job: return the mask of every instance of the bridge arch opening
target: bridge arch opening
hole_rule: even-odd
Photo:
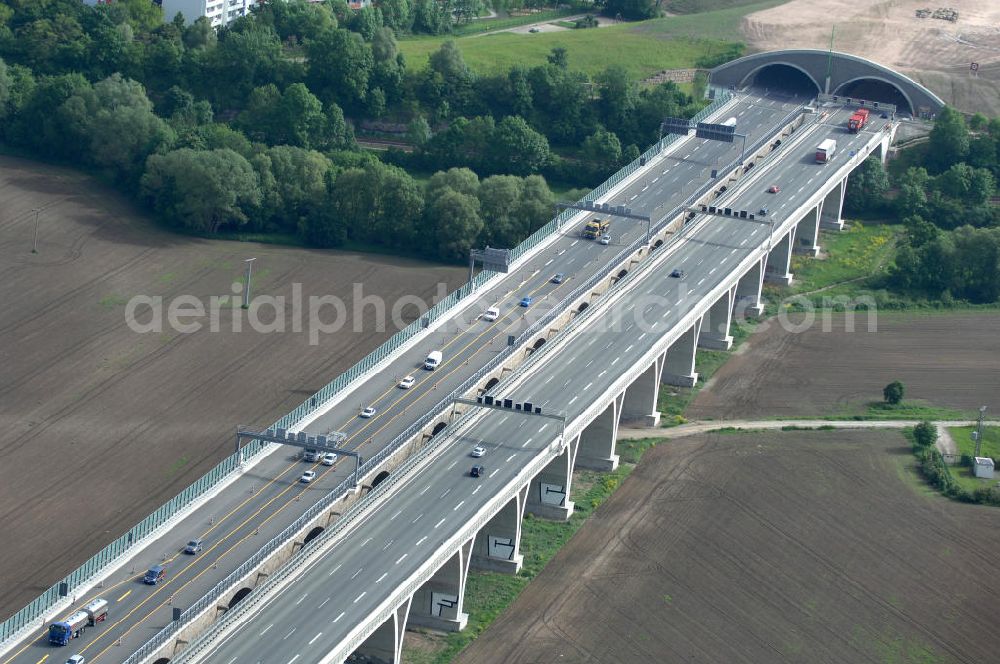
[[[247,587],[244,587],[237,591],[234,595],[228,604],[226,608],[230,609],[237,605],[241,601],[248,595],[249,595],[252,589]]]
[[[170,660],[167,658],[161,658],[154,661],[153,664],[169,664]]]
[[[617,274],[617,278],[620,279],[624,277],[628,274],[628,270],[627,269],[623,269]]]
[[[794,96],[805,97],[812,97],[821,92],[821,88],[813,78],[800,68],[786,63],[775,63],[761,67],[749,76],[745,83],[760,89],[766,89],[772,91],[780,91]]]
[[[846,82],[838,87],[832,94],[857,100],[875,101],[892,104],[897,107],[897,111],[903,113],[914,114],[914,110],[908,98],[898,86],[886,80],[874,77],[862,77]]]
[[[435,436],[443,430],[447,426],[447,422],[440,422],[435,425],[432,431],[431,436]]]
[[[588,302],[584,302],[579,305],[578,309],[578,313],[582,313],[584,311],[589,307],[589,303]]]
[[[317,526],[310,530],[304,539],[304,544],[307,544],[320,535],[324,531],[324,527]]]
[[[486,384],[483,390],[487,392],[499,383],[499,378],[493,377]]]
[[[387,471],[382,471],[377,474],[373,481],[371,485],[374,490],[377,486],[381,483],[387,479],[391,474]]]
[[[538,349],[542,347],[545,344],[546,340],[543,336],[543,338],[538,338],[533,345],[533,349],[537,350]]]
[[[653,250],[657,249],[663,245],[663,241],[662,239],[658,239],[654,244],[652,248]]]

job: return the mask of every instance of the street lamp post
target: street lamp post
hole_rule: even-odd
[[[37,248],[38,226],[39,222],[39,215],[40,209],[36,208],[31,210],[34,212],[35,218],[34,230],[33,243],[31,253],[36,254],[38,253]]]
[[[249,309],[252,268],[252,262],[256,260],[256,258],[250,258],[245,260],[246,266],[245,282],[242,309]]]

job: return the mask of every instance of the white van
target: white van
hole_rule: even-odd
[[[491,322],[496,321],[500,314],[499,308],[495,306],[491,306],[483,313],[482,318],[484,321]]]
[[[441,351],[431,351],[425,360],[424,367],[427,370],[434,370],[441,363],[443,356]]]

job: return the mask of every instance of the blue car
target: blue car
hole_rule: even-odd
[[[521,299],[520,304],[521,307],[528,307],[531,305],[532,301],[532,297],[528,296],[526,296]]]

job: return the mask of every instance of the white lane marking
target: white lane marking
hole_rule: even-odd
[[[354,603],[356,603],[361,599],[367,594],[367,591],[363,591],[353,602]]]
[[[546,267],[552,263],[553,261],[554,263],[554,259],[551,259],[543,265],[546,266]]]
[[[424,536],[418,540],[415,544],[415,546],[419,546],[421,543],[427,539],[427,536]],[[405,558],[405,553],[404,556]]]
[[[652,180],[652,183],[655,183],[659,180],[659,176],[658,176]],[[664,174],[667,172],[666,170],[662,173]]]
[[[451,488],[449,488],[445,490],[443,494],[441,494],[440,498],[445,498],[451,490]]]
[[[391,539],[386,542],[382,549],[383,551],[389,548],[393,542],[393,540]]]
[[[329,597],[321,603],[318,607],[319,608],[321,608],[331,600],[331,597]]]
[[[295,605],[297,605],[301,603],[308,595],[308,593],[304,593],[300,598],[300,599],[295,602]]]
[[[453,508],[453,511],[457,511],[464,503],[466,501],[462,500]]]
[[[630,351],[634,346],[634,344],[630,344],[625,350],[624,352],[626,353]]]
[[[456,460],[452,462],[452,464],[447,467],[446,470],[449,470],[457,464],[457,460]]]
[[[322,632],[319,632],[313,639],[309,641],[308,645],[311,645],[318,639],[322,636]]]
[[[570,247],[575,246],[577,243],[578,245],[579,240],[574,240],[570,245]]]
[[[659,321],[654,321],[651,325],[651,326],[649,327],[654,328],[658,325]]]
[[[293,627],[290,632],[287,633],[285,637],[283,637],[283,640],[287,639],[290,636],[295,632],[297,628],[295,627]]]
[[[630,201],[635,199],[636,197],[637,199],[638,194],[635,194],[629,199]]]
[[[435,530],[437,528],[444,523],[445,519],[443,518],[434,526]]]
[[[351,578],[352,580],[358,576],[363,570],[363,566],[362,568],[359,568]]]
[[[297,654],[290,660],[289,660],[288,664],[292,664],[298,659],[300,655],[298,654]]]
[[[741,241],[740,246],[742,246],[746,244],[748,240],[749,239],[743,239],[745,240]]]
[[[388,574],[387,572],[385,573],[384,573],[377,579],[376,583],[380,583]]]
[[[523,447],[525,447],[532,442],[533,438],[531,437],[529,437],[522,446]]]
[[[262,636],[273,627],[273,623],[271,624],[269,624],[260,634],[260,636]]]
[[[429,485],[423,489],[418,495],[422,496],[428,489],[429,491],[430,486]]]
[[[694,289],[690,289],[687,294],[690,295],[694,292]]]
[[[362,546],[362,548],[368,544],[372,539],[371,537],[370,537],[366,539],[361,546]]]
[[[709,275],[713,274],[717,269],[718,268],[712,268],[709,273]]]
[[[341,563],[336,566],[327,576],[331,576],[335,573],[341,568],[343,564]]]
[[[586,367],[590,367],[593,364],[594,360],[592,359],[587,363]]]
[[[510,462],[516,455],[516,453],[512,454],[505,460],[505,463]]]
[[[404,553],[395,563],[397,565],[403,561],[407,556],[409,554]]]
[[[539,433],[545,430],[549,425],[547,422],[546,424],[542,425],[539,430]]]
[[[730,250],[730,255],[734,254],[737,250],[734,248]]]
[[[615,365],[620,358],[621,357],[615,357],[615,358],[611,363],[611,365]]]
[[[557,253],[557,256],[559,256],[563,255],[566,251],[566,249],[563,249]]]
[[[728,259],[728,256],[721,258],[720,264],[721,264],[725,263]],[[714,268],[713,271],[714,273]]]
[[[751,236],[756,234],[759,230],[760,229],[756,228],[752,230]]]
[[[601,372],[598,377],[603,377],[607,372],[607,370],[605,370]]]
[[[478,485],[476,489],[472,492],[472,495],[475,495],[482,487],[482,485]]]
[[[585,391],[590,388],[593,384],[593,382],[590,382],[585,386],[584,391]]]
[[[570,405],[575,402],[578,398],[578,394],[577,396],[575,396],[570,400],[568,405]]]
[[[691,153],[690,153],[686,155],[685,155],[683,159],[688,159],[691,155]]]
[[[489,476],[489,478],[491,478],[499,472],[499,469],[495,469]]]
[[[422,518],[423,514],[422,512],[421,514],[416,517],[411,523],[415,524],[418,521]]]
[[[390,521],[395,519],[402,511],[402,509],[399,510],[391,516]]]
[[[544,382],[544,384],[546,384],[551,381],[554,377],[554,373],[553,375],[550,375]]]
[[[702,278],[697,284],[697,286],[700,286],[705,280],[705,278]]]
[[[339,621],[345,614],[346,613],[342,611],[332,622],[333,623],[335,623]]]

